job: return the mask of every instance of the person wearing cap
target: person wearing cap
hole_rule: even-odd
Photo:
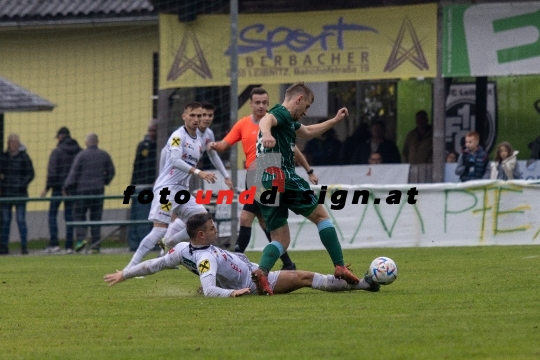
[[[76,156],[82,149],[76,140],[71,138],[69,129],[66,127],[61,127],[56,134],[57,146],[51,153],[48,164],[47,173],[46,187],[41,193],[41,197],[45,197],[49,190],[52,190],[52,198],[62,197],[62,187]],[[57,216],[59,207],[62,202],[62,199],[55,199],[50,201],[48,216],[48,220],[50,237],[49,243],[45,250],[46,253],[56,253],[62,251],[59,246]],[[73,253],[73,227],[66,227],[66,238],[65,249],[66,253]],[[64,218],[66,222],[73,221],[73,201],[64,200]]]

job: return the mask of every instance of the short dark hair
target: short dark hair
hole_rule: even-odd
[[[198,231],[205,230],[206,224],[208,220],[212,220],[212,215],[209,213],[200,213],[194,215],[189,218],[186,224],[186,230],[191,240],[196,237]]]
[[[201,105],[201,106],[203,109],[215,111],[216,107],[211,103],[207,102],[203,102]]]
[[[268,96],[268,93],[264,88],[260,87],[256,87],[251,90],[249,98],[251,100],[253,100],[253,95],[262,95],[267,94]]]
[[[184,108],[184,112],[190,110],[197,109],[202,107],[201,103],[197,102],[191,102],[187,104],[186,104]]]

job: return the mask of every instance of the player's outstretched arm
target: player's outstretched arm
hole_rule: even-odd
[[[104,281],[108,283],[110,287],[118,283],[122,282],[126,280],[123,275],[123,271],[117,270],[116,269],[116,273],[108,274],[107,273],[104,277]]]
[[[233,297],[237,297],[251,293],[249,288],[243,288],[245,289],[234,290],[231,294],[230,296]]]
[[[320,135],[336,125],[349,115],[347,108],[342,108],[335,114],[337,115],[333,118],[325,121],[321,123],[310,125],[304,126],[306,125],[301,125],[299,129],[295,132],[298,136],[306,139],[310,139]]]
[[[294,151],[295,155],[295,159],[298,163],[298,164],[304,168],[309,177],[310,182],[315,185],[319,184],[318,183],[318,178],[315,174],[313,170],[309,165],[305,157],[295,144]]]

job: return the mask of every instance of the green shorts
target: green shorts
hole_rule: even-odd
[[[257,201],[259,207],[266,223],[266,228],[268,232],[279,228],[287,224],[288,214],[288,209],[292,210],[295,214],[307,217],[314,211],[318,204],[318,198],[310,189],[309,184],[302,178],[297,175],[293,177],[285,180],[285,191],[279,194],[279,206],[271,206],[265,205]],[[271,189],[271,182],[262,182],[266,189]]]

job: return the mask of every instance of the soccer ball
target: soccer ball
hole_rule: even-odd
[[[398,271],[397,266],[393,260],[387,257],[379,257],[371,262],[368,272],[368,275],[376,282],[382,285],[388,285],[395,281],[397,277]]]

